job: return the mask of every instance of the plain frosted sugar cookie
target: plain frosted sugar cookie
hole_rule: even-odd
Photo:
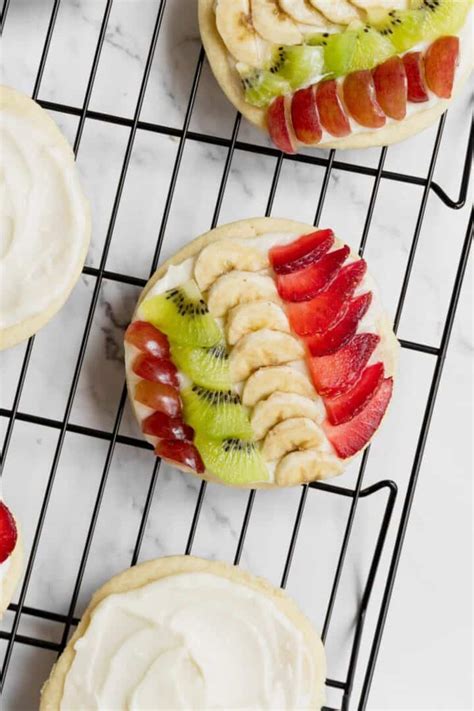
[[[146,562],[117,575],[95,593],[74,635],[59,659],[42,691],[40,711],[67,711],[77,709],[104,711],[108,709],[228,709],[232,708],[287,709],[320,709],[323,704],[326,669],[323,645],[315,630],[286,593],[236,567],[189,556],[177,556]]]
[[[0,501],[0,615],[1,619],[11,600],[22,572],[23,554],[21,540],[16,522],[13,515],[3,501]]]
[[[89,206],[81,188],[72,150],[54,122],[39,105],[26,96],[8,87],[0,87],[0,226],[0,350],[12,346],[31,336],[50,320],[63,305],[81,273],[89,243],[91,230]]]
[[[143,291],[131,323],[125,334],[125,362],[129,395],[141,429],[157,455],[187,472],[232,486],[259,487],[289,486],[341,474],[349,459],[366,447],[377,431],[391,400],[398,345],[366,264],[328,229],[320,229],[286,220],[259,218],[222,226],[194,240],[158,269]]]
[[[248,120],[269,133],[277,148],[289,154],[309,145],[331,148],[359,148],[392,144],[427,128],[443,113],[468,76],[472,65],[472,0],[268,0],[199,0],[199,18],[202,40],[214,75],[231,102]]]

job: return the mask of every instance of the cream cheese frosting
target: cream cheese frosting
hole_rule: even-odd
[[[0,330],[16,326],[48,309],[61,295],[68,292],[83,257],[89,236],[89,211],[82,192],[72,152],[55,124],[42,109],[29,99],[3,86],[0,91],[0,142],[1,146],[0,181]]]
[[[64,711],[123,709],[138,711],[145,709],[309,709],[315,686],[313,661],[302,631],[280,610],[270,597],[243,584],[206,572],[171,575],[133,590],[107,596],[93,611],[86,631],[74,644],[74,659],[66,675],[60,709]]]

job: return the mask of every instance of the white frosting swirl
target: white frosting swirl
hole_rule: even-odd
[[[1,88],[0,133],[1,156],[0,173],[0,329],[14,326],[43,311],[67,290],[77,270],[89,231],[89,214],[78,179],[72,152],[56,126],[43,110],[26,97],[6,88]]]
[[[128,592],[108,596],[94,610],[87,630],[74,646],[75,658],[66,677],[61,705],[61,711],[106,709],[138,711],[144,709],[307,709],[314,693],[314,674],[311,655],[303,634],[278,608],[271,598],[250,587],[213,574],[200,572],[173,575]]]

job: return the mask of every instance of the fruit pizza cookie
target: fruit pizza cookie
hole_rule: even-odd
[[[268,132],[279,149],[289,154],[306,145],[336,148],[357,148],[391,144],[423,130],[439,117],[470,72],[472,60],[470,20],[472,0],[198,0],[201,35],[212,70],[224,91],[239,111],[253,123]]]
[[[31,336],[50,320],[63,305],[81,273],[90,239],[91,226],[89,205],[83,193],[71,148],[55,123],[46,111],[28,97],[4,85],[0,90],[0,217],[1,229],[0,252],[0,350],[14,345]]]
[[[100,711],[124,709],[134,710],[213,709],[319,710],[323,706],[326,665],[323,645],[312,625],[285,592],[235,566],[188,556],[175,556],[142,563],[114,577],[95,593],[74,635],[56,664],[42,691],[40,711]]]
[[[16,522],[12,514],[6,505],[0,500],[0,618],[2,617],[10,602],[22,571],[22,565],[23,555],[21,542]]]
[[[379,426],[391,398],[398,345],[363,259],[359,258],[328,229],[320,230],[286,220],[262,218],[228,224],[199,237],[160,267],[144,289],[132,321],[125,334],[125,359],[129,394],[142,431],[159,456],[206,479],[238,486],[255,487],[292,485],[339,474],[348,460],[367,445]]]

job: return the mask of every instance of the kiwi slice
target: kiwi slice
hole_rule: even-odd
[[[209,348],[193,348],[186,346],[171,345],[171,354],[174,362],[181,371],[190,377],[195,384],[208,388],[212,388],[222,390],[231,390],[231,382],[227,348],[224,344],[220,343]]]
[[[141,306],[142,317],[167,335],[172,342],[193,347],[210,347],[222,341],[222,333],[217,323],[211,315],[199,289],[195,281],[191,280],[180,286],[169,290],[159,295],[146,300]]]
[[[328,75],[335,77],[343,76],[355,71],[365,69],[371,69],[395,54],[396,50],[390,38],[367,25],[354,29],[348,29],[343,32],[327,35],[319,35],[311,38],[311,43],[320,42],[324,50],[324,68]]]
[[[197,433],[194,443],[200,454],[207,470],[220,479],[227,483],[238,485],[248,485],[253,483],[268,482],[270,478],[269,473],[261,455],[254,443],[246,439],[234,438],[216,439],[210,438],[205,435]]]
[[[198,432],[204,432],[209,436],[218,438],[229,437],[235,437],[250,439],[253,434],[246,408],[242,405],[239,395],[231,390],[210,389],[196,384],[191,387],[184,389],[181,393],[183,404],[184,420]]]
[[[406,52],[418,43],[445,35],[455,34],[462,28],[471,4],[470,0],[412,0],[410,10],[384,12],[384,11],[372,11],[370,18],[371,25],[383,36],[390,40],[398,52]]]
[[[236,67],[241,77],[247,102],[260,107],[267,105],[276,96],[282,95],[312,83],[320,79],[323,71],[323,49],[319,46],[299,45],[297,46],[279,46],[274,50],[271,61],[267,66],[260,70],[238,62]]]

